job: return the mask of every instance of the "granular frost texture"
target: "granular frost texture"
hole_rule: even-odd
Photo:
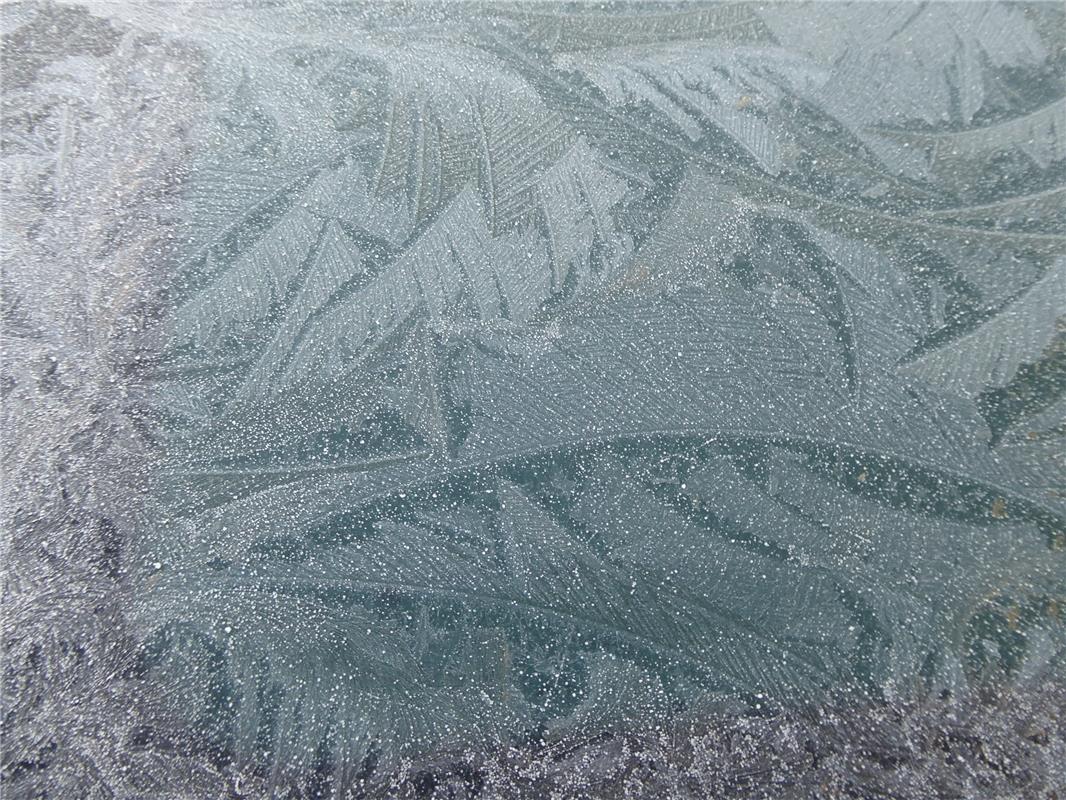
[[[1058,3],[361,4],[333,2],[89,2],[3,6],[4,356],[5,486],[5,788],[14,797],[1045,797],[1062,787],[1066,572],[1066,14]]]

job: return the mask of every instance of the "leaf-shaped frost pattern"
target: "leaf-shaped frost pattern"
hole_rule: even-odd
[[[231,760],[278,788],[310,770],[336,776],[338,794],[415,756],[564,736],[687,713],[719,700],[757,709],[857,697],[902,702],[1060,670],[1065,636],[1051,611],[1061,599],[1066,501],[1061,492],[1064,264],[1061,93],[1048,77],[1062,62],[1035,18],[1008,4],[766,7],[740,3],[688,8],[561,9],[453,7],[358,20],[317,6],[282,33],[265,10],[235,8],[240,38],[211,18],[188,32],[207,52],[207,108],[180,193],[185,228],[158,321],[134,370],[155,388],[129,400],[163,454],[149,514],[130,552],[145,676],[182,685],[176,713]],[[1005,630],[988,621],[1012,613]]]
[[[959,653],[950,646],[963,621],[973,614],[988,595],[1009,590],[1013,581],[1034,582],[1029,590],[1057,592],[1063,568],[1061,557],[1049,557],[1035,532],[1011,523],[977,529],[959,523],[891,512],[859,498],[839,498],[831,505],[819,498],[827,487],[805,469],[801,457],[773,451],[757,471],[725,461],[710,464],[692,477],[688,491],[701,503],[757,536],[770,536],[772,542],[788,549],[789,557],[807,565],[819,565],[837,573],[844,565],[851,586],[878,621],[880,642],[867,668],[883,671],[891,691],[907,694],[923,663],[932,656],[945,661],[944,677],[955,674],[952,663]],[[967,548],[957,547],[959,536],[967,537]]]
[[[717,128],[735,141],[768,173],[776,176],[795,156],[795,147],[779,117],[778,102],[789,90],[788,79],[814,86],[820,79],[819,70],[806,62],[769,50],[735,48],[723,49],[688,45],[644,50],[613,51],[606,57],[559,57],[556,62],[562,69],[583,71],[614,105],[647,103],[692,141],[700,140],[710,127]]]
[[[1046,168],[1052,163],[1066,158],[1066,102],[1058,100],[1018,117],[961,131],[934,133],[883,130],[885,135],[895,137],[927,149],[929,161],[933,164],[962,160],[971,161],[989,154],[1016,148],[1023,152],[1042,168]]]
[[[532,11],[527,8],[517,9],[501,8],[499,12],[503,18],[518,21],[531,40],[557,51],[566,51],[665,42],[681,39],[721,39],[733,42],[770,41],[772,34],[760,17],[745,3],[722,3],[707,7],[663,13],[648,12],[610,15],[550,13]]]
[[[600,283],[612,279],[611,265],[619,263],[630,245],[616,227],[610,212],[626,192],[626,183],[595,164],[586,146],[579,142],[537,181],[537,197],[549,231],[546,238],[530,227],[494,236],[481,205],[472,189],[462,192],[403,254],[365,285],[346,296],[343,284],[303,318],[303,330],[282,329],[254,371],[246,390],[252,394],[264,392],[263,382],[280,372],[280,386],[312,380],[328,382],[351,370],[369,351],[421,312],[436,322],[465,319],[528,322],[554,294],[560,294],[568,282],[586,284],[594,278]]]
[[[905,371],[952,392],[973,396],[988,387],[1001,387],[1009,383],[1023,363],[1037,362],[1059,329],[1059,320],[1066,316],[1066,260],[1059,259],[1045,276],[989,320],[972,331],[932,352],[925,353],[904,367]]]
[[[344,289],[344,280],[334,287],[316,286],[320,299],[286,327],[285,323],[251,375],[246,391],[256,395],[270,389],[271,378],[281,372],[275,386],[314,379],[327,381],[352,368],[350,364],[423,309],[430,319],[441,320],[458,313],[463,299],[471,304],[476,319],[490,319],[513,315],[518,322],[527,319],[547,293],[549,276],[547,255],[531,233],[493,238],[475,195],[470,190],[460,195],[402,256],[348,299],[334,296]],[[346,241],[330,241],[322,259],[345,259]],[[513,266],[521,261],[529,272],[519,273]]]

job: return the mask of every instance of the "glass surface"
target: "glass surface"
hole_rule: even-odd
[[[1041,716],[1062,703],[1066,584],[1066,130],[1064,10],[1056,3],[697,4],[355,4],[335,2],[92,2],[4,5],[4,320],[7,536],[5,777],[15,797],[142,796],[341,797],[393,792],[410,796],[743,796],[793,773],[792,785],[870,786],[898,797],[1056,785],[1062,733]],[[893,760],[901,719],[968,719],[1029,772]],[[874,760],[887,776],[818,755],[833,746]],[[765,742],[737,752],[722,731],[759,731]],[[1037,734],[1014,728],[1013,704]],[[892,729],[870,745],[864,729]]]

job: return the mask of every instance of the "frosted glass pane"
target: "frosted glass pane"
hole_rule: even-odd
[[[823,743],[878,760],[894,734],[867,742],[862,721],[972,708],[1060,702],[1066,581],[1066,326],[1064,12],[1058,4],[356,4],[325,2],[89,2],[84,6],[17,3],[4,7],[5,375],[12,614],[10,776],[24,796],[171,796],[215,796],[219,785],[241,797],[456,796],[740,796],[783,779],[877,782],[859,767],[819,767]],[[882,792],[973,793],[973,773],[885,765]],[[768,773],[707,732],[757,728],[781,762]],[[634,743],[655,740],[659,772],[635,769]],[[835,709],[831,730],[800,734],[812,709]],[[73,719],[94,733],[51,735],[47,719]],[[1029,786],[1054,785],[1052,768],[1029,765]],[[763,777],[721,783],[722,768]],[[1005,771],[980,786],[1021,786]],[[584,766],[554,769],[560,751]]]

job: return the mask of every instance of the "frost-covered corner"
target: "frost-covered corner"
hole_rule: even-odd
[[[174,192],[185,145],[182,127],[199,89],[193,82],[200,65],[194,51],[65,4],[11,3],[0,7],[3,38],[2,182],[3,410],[3,794],[7,797],[108,797],[159,796],[153,788],[179,780],[193,794],[205,767],[132,747],[138,728],[157,716],[151,699],[128,680],[136,652],[125,617],[130,591],[126,562],[150,462],[149,441],[128,404],[138,381],[133,353],[152,308],[152,292],[162,280],[174,224]]]

